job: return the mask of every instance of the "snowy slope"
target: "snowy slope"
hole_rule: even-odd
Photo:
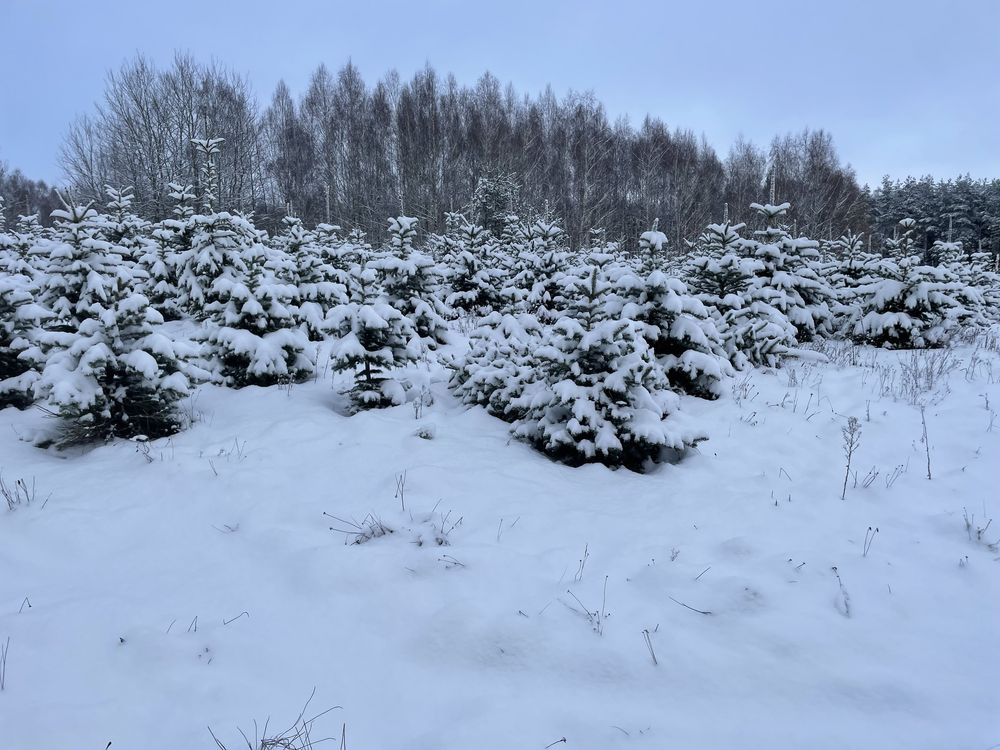
[[[8,485],[20,477],[37,482],[36,502],[9,512],[0,504],[0,645],[10,637],[0,709],[0,749],[58,748],[172,750],[215,747],[207,726],[232,749],[270,716],[272,731],[290,726],[315,687],[309,715],[340,706],[315,722],[313,738],[339,737],[345,723],[348,749],[557,748],[986,748],[1000,744],[1000,636],[1000,519],[979,540],[975,530],[1000,513],[1000,354],[994,350],[959,348],[931,389],[909,387],[905,377],[945,356],[828,345],[832,364],[796,364],[731,380],[718,403],[684,397],[682,406],[711,436],[689,459],[645,474],[556,465],[508,436],[506,424],[456,403],[445,387],[445,369],[429,374],[434,401],[417,420],[412,405],[347,417],[328,376],[289,388],[201,389],[193,401],[194,427],[150,446],[149,460],[126,441],[71,455],[42,451],[22,439],[46,419],[38,411],[0,413],[0,469]],[[862,436],[844,501],[841,429],[851,414],[861,420]],[[360,544],[342,531],[371,514],[395,532]],[[925,403],[932,479],[928,480],[921,414],[915,400]],[[415,436],[432,424],[434,439]],[[879,529],[866,553],[868,528]]]

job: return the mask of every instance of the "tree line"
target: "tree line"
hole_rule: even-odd
[[[424,231],[444,232],[446,213],[476,210],[486,198],[503,210],[556,218],[574,244],[584,244],[591,229],[602,228],[608,237],[630,242],[658,218],[676,247],[715,220],[756,221],[747,206],[766,199],[772,183],[776,198],[794,205],[793,228],[809,236],[834,238],[846,231],[875,232],[881,241],[904,216],[916,216],[932,242],[948,222],[941,211],[949,211],[963,239],[992,246],[1000,236],[998,223],[982,216],[997,214],[998,185],[964,180],[939,184],[930,178],[885,184],[874,190],[860,186],[852,167],[841,162],[829,132],[809,130],[775,137],[766,149],[740,138],[723,159],[704,138],[649,116],[636,126],[623,116],[612,120],[593,93],[570,92],[560,99],[550,87],[536,96],[520,93],[487,72],[471,87],[426,67],[405,81],[393,70],[371,85],[350,61],[335,73],[320,64],[298,97],[280,81],[266,107],[260,106],[248,79],[219,64],[203,64],[181,53],[163,70],[139,55],[108,75],[103,96],[92,112],[72,122],[60,152],[67,185],[76,200],[102,200],[107,185],[133,187],[137,212],[153,220],[169,214],[168,183],[200,185],[193,139],[215,137],[226,139],[218,161],[218,206],[255,215],[259,226],[275,228],[285,214],[294,214],[309,224],[330,223],[382,237],[385,216],[403,214],[418,218]],[[909,183],[942,198],[917,210],[898,196],[912,193]],[[476,195],[485,177],[493,187],[491,196]],[[11,211],[25,203],[5,193]]]

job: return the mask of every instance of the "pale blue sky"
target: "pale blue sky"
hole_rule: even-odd
[[[471,85],[485,69],[522,91],[536,92],[550,82],[557,92],[593,89],[613,118],[626,113],[637,123],[646,112],[705,135],[723,157],[738,133],[764,144],[776,133],[809,127],[831,130],[843,158],[854,165],[862,181],[909,174],[1000,176],[1000,3],[989,0],[837,0],[776,3],[693,0],[684,2],[507,0],[484,3],[437,0],[398,2],[319,0],[245,0],[241,2],[0,0],[0,159],[34,177],[58,181],[57,150],[69,122],[101,95],[105,73],[138,51],[163,64],[179,48],[203,60],[216,59],[250,76],[260,101],[266,102],[280,77],[298,94],[319,61],[335,69],[351,57],[370,83],[394,66],[405,77],[427,62]]]

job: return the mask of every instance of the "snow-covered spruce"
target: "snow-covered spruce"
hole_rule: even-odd
[[[347,301],[345,275],[328,262],[321,247],[317,243],[315,234],[304,228],[301,220],[295,217],[286,217],[283,221],[286,229],[277,240],[279,245],[291,260],[289,280],[297,286],[299,299],[295,314],[311,341],[318,341],[324,338],[329,323],[328,316],[332,308]]]
[[[524,415],[513,422],[512,433],[555,459],[573,465],[597,461],[609,466],[624,466],[640,471],[672,452],[683,451],[700,437],[671,423],[668,417],[677,410],[679,402],[655,356],[631,320],[607,317],[606,301],[609,285],[595,267],[589,276],[575,283],[568,313],[546,331],[542,344],[531,352],[526,364],[535,372],[535,378],[510,405]]]
[[[504,314],[492,312],[480,321],[480,326],[470,335],[470,345],[464,356],[454,362],[450,385],[457,397],[466,404],[483,406],[492,415],[509,422],[514,421],[524,416],[523,409],[515,408],[514,403],[523,393],[526,386],[534,382],[537,374],[531,359],[532,354],[542,341],[543,329],[537,318],[529,314]]]
[[[414,249],[413,242],[416,236],[417,219],[403,216],[389,219],[389,243],[382,253],[368,265],[380,273],[384,292],[389,303],[411,321],[418,334],[430,349],[448,342],[448,326],[445,318],[451,316],[451,312],[437,294],[439,272],[432,258]]]
[[[206,307],[213,303],[212,289],[216,281],[227,279],[233,281],[243,278],[247,273],[246,255],[250,252],[260,252],[254,248],[259,238],[256,230],[250,222],[241,216],[223,212],[207,215],[195,215],[188,220],[192,228],[190,248],[177,255],[177,283],[180,305],[189,314],[202,320],[210,314]]]
[[[36,342],[40,325],[52,315],[34,301],[30,277],[18,274],[0,275],[0,409],[12,406],[23,408],[31,404],[34,399],[33,387],[38,375],[35,367],[42,357]]]
[[[784,314],[768,302],[763,295],[749,293],[763,267],[763,261],[749,256],[755,246],[742,238],[738,231],[744,226],[725,223],[710,225],[692,246],[684,271],[689,288],[711,313],[721,337],[723,348],[732,365],[739,370],[749,365],[776,366],[784,354],[795,345],[795,329]]]
[[[29,262],[28,251],[34,242],[35,237],[22,235],[8,231],[4,211],[4,199],[0,195],[0,274],[23,275],[34,278],[36,268]]]
[[[353,270],[350,279],[351,301],[334,308],[330,317],[330,333],[339,337],[333,346],[330,363],[336,372],[353,372],[353,384],[348,392],[354,411],[398,405],[405,401],[405,388],[394,376],[395,371],[416,361],[422,353],[423,347],[412,323],[395,308],[381,299],[376,270],[357,265]]]
[[[914,349],[947,346],[964,328],[983,323],[982,316],[976,312],[983,304],[983,297],[977,290],[962,283],[945,268],[921,265],[914,256],[908,256],[899,263],[889,263],[878,266],[883,272],[893,274],[870,283],[855,312],[850,334],[856,341],[889,348]]]
[[[830,332],[832,319],[829,303],[833,297],[833,292],[823,281],[816,268],[820,259],[817,242],[804,238],[792,238],[782,222],[791,206],[787,202],[779,205],[753,203],[751,207],[765,221],[765,228],[755,232],[755,239],[747,241],[744,246],[747,252],[762,264],[747,292],[747,299],[763,301],[781,312],[796,329],[796,341],[805,342]]]
[[[666,251],[668,240],[666,234],[659,229],[659,219],[655,218],[651,229],[644,232],[639,236],[638,248],[639,270],[645,276],[653,271],[664,268],[667,262]]]
[[[146,281],[144,291],[151,304],[165,320],[176,320],[181,318],[183,314],[178,297],[177,272],[177,254],[164,235],[159,234],[154,230],[152,238],[142,238],[136,265],[144,273]]]
[[[704,305],[689,293],[683,281],[667,276],[663,271],[652,271],[644,281],[638,303],[626,306],[624,315],[643,324],[641,331],[667,375],[671,386],[687,393],[707,398],[717,398],[721,393],[721,380],[733,372],[724,344],[716,326]]]
[[[527,272],[519,286],[530,289],[525,299],[526,309],[544,323],[551,323],[558,319],[566,304],[563,294],[563,277],[568,265],[572,262],[572,254],[564,244],[565,232],[551,220],[539,219],[528,227],[526,237],[528,243],[526,251],[521,254],[521,264]],[[533,282],[527,288],[526,283],[529,279]]]
[[[84,310],[75,331],[53,330],[43,334],[43,342],[50,349],[42,373],[35,387],[37,395],[45,399],[45,406],[64,421],[52,442],[60,447],[116,437],[159,437],[175,433],[182,425],[175,403],[188,393],[188,379],[180,372],[179,347],[155,328],[163,321],[142,294],[134,291],[135,277],[121,260],[117,264],[92,267],[88,276],[94,299]]]
[[[104,220],[104,232],[106,237],[126,260],[134,262],[139,256],[143,237],[148,234],[150,223],[132,212],[133,187],[116,188],[109,185],[104,188],[109,200],[106,205],[108,213]]]
[[[195,197],[193,186],[170,183],[168,187],[168,197],[175,202],[170,216],[153,225],[140,253],[136,264],[148,275],[146,294],[154,308],[167,320],[181,319],[184,313],[178,281],[179,266],[188,259],[197,225],[192,219],[193,211],[191,204]]]
[[[466,313],[479,312],[489,309],[496,309],[499,303],[499,291],[503,285],[503,273],[501,269],[487,265],[490,252],[488,245],[492,236],[485,228],[465,221],[463,216],[448,216],[457,225],[439,241],[439,251],[442,263],[447,271],[447,283],[449,292],[445,300],[447,307]]]
[[[205,341],[212,368],[223,384],[238,388],[250,385],[267,386],[282,383],[300,382],[313,373],[315,364],[312,348],[305,333],[298,327],[296,319],[297,291],[294,285],[278,280],[266,265],[264,255],[249,255],[245,261],[241,258],[240,267],[247,269],[243,275],[228,272],[216,279],[210,291],[211,302],[204,309],[210,316]]]
[[[12,234],[7,235],[12,239],[12,247],[17,253],[18,270],[14,268],[14,272],[21,272],[34,276],[45,262],[44,258],[32,252],[33,248],[42,240],[52,237],[53,229],[42,227],[37,214],[31,215],[19,215]]]
[[[876,284],[883,278],[894,278],[899,271],[894,261],[864,250],[863,239],[858,235],[848,233],[829,244],[828,251],[832,256],[830,262],[833,267],[826,276],[834,292],[834,301],[830,304],[834,315],[834,329],[840,335],[849,336],[859,317],[858,313],[867,303]]]

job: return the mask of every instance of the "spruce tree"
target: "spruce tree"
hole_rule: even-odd
[[[664,268],[667,262],[666,250],[668,243],[668,238],[659,228],[659,218],[655,218],[651,228],[641,234],[638,243],[638,256],[640,260],[639,269],[643,276],[647,275],[652,271]]]
[[[0,274],[0,410],[9,406],[24,408],[32,403],[34,397],[33,386],[39,375],[35,368],[42,358],[36,342],[41,324],[51,317],[50,313],[35,302],[30,278],[21,274]]]
[[[537,318],[529,314],[504,314],[494,311],[483,318],[470,336],[469,349],[452,366],[454,370],[449,382],[456,396],[465,404],[483,406],[492,415],[508,422],[513,422],[525,416],[527,405],[520,405],[520,399],[526,388],[536,381],[538,374],[532,359],[533,353],[542,342],[543,329]]]
[[[666,373],[671,386],[681,391],[706,398],[717,398],[721,393],[721,383],[724,377],[732,374],[732,368],[720,334],[706,307],[695,297],[689,294],[684,282],[659,271],[652,271],[645,280],[638,302],[626,308],[626,314],[642,324],[641,332]]]
[[[193,216],[190,220],[192,228],[190,249],[176,254],[177,276],[177,286],[179,293],[179,303],[184,310],[198,319],[204,319],[210,315],[210,308],[215,300],[213,288],[219,279],[241,280],[248,273],[247,260],[248,254],[257,252],[258,235],[254,226],[242,216],[223,213]]]
[[[297,286],[300,300],[296,312],[297,317],[312,342],[323,339],[329,324],[328,317],[332,308],[347,301],[346,275],[332,266],[324,255],[323,250],[317,243],[316,235],[305,228],[299,218],[286,216],[283,222],[285,229],[283,235],[278,239],[279,245],[291,260],[291,274],[289,280]]]
[[[101,238],[103,221],[91,205],[82,206],[70,205],[64,201],[62,209],[54,210],[51,215],[55,222],[52,239],[40,240],[31,248],[43,270],[40,286],[39,302],[54,314],[51,324],[61,330],[72,332],[81,321],[92,316],[91,308],[104,302],[110,291],[103,286],[115,278],[121,256],[116,257],[113,244]]]
[[[397,217],[389,220],[389,243],[383,252],[368,265],[380,273],[384,292],[388,302],[410,320],[418,334],[431,349],[448,342],[448,328],[445,317],[453,314],[437,294],[439,273],[432,259],[414,248],[417,220],[409,217]]]
[[[565,272],[573,255],[565,245],[565,232],[553,221],[544,218],[540,218],[528,226],[526,237],[527,241],[527,250],[521,254],[522,261],[534,266],[527,276],[533,280],[526,298],[527,311],[534,315],[544,323],[555,322],[566,303],[563,297],[563,281]]]
[[[805,342],[831,331],[833,316],[829,306],[834,294],[816,270],[820,258],[817,242],[804,238],[792,238],[783,222],[790,207],[789,203],[761,205],[757,203],[750,205],[766,223],[765,227],[755,232],[755,240],[746,245],[753,257],[763,263],[748,291],[749,299],[764,301],[782,313],[795,328],[797,341]]]
[[[720,334],[724,350],[734,368],[741,369],[749,365],[775,366],[786,352],[795,345],[795,329],[782,312],[770,304],[767,295],[753,290],[765,264],[753,255],[756,244],[741,237],[742,224],[733,225],[725,223],[710,225],[695,243],[683,271],[690,289],[711,313]]]
[[[984,323],[981,314],[984,299],[978,291],[956,279],[946,268],[921,264],[919,256],[900,253],[901,261],[885,263],[878,266],[885,276],[869,284],[853,317],[849,332],[856,341],[889,348],[935,348],[948,345],[963,329]]]
[[[217,158],[226,139],[215,137],[216,138],[191,139],[192,144],[201,161],[200,173],[202,210],[203,214],[212,214],[215,209],[215,205],[218,199],[219,185],[218,179]]]
[[[105,189],[108,200],[106,205],[108,213],[105,229],[105,236],[123,255],[128,261],[135,261],[141,253],[140,249],[144,236],[149,233],[150,223],[134,214],[132,210],[133,187],[117,188],[107,185]]]
[[[448,307],[468,313],[485,311],[496,307],[499,302],[499,291],[503,284],[502,270],[487,266],[491,236],[484,227],[463,221],[460,225],[446,236],[442,249],[442,262],[448,270],[448,284],[450,291],[445,301]]]
[[[394,307],[381,298],[376,270],[357,265],[352,270],[350,281],[350,301],[333,309],[331,316],[330,332],[338,338],[333,347],[331,362],[335,372],[353,372],[353,384],[348,392],[354,411],[402,404],[405,400],[405,390],[401,382],[392,376],[395,370],[417,361],[422,352],[422,345],[418,334],[411,322]]]
[[[587,279],[573,278],[567,290],[570,299],[568,313],[547,330],[542,344],[532,353],[530,363],[537,372],[537,379],[511,405],[525,414],[513,424],[513,433],[557,460],[574,465],[593,461],[642,471],[650,461],[659,460],[666,450],[680,451],[693,442],[694,436],[676,428],[664,420],[677,408],[677,395],[670,391],[666,376],[632,320],[608,316],[607,298],[610,286],[595,266]]]
[[[60,446],[119,437],[129,438],[142,435],[152,439],[174,433],[182,426],[175,404],[188,392],[188,380],[180,370],[181,351],[176,343],[155,329],[163,320],[137,289],[136,275],[113,249],[99,256],[91,253],[78,262],[86,265],[87,289],[75,309],[76,323],[72,330],[58,324],[42,335],[42,342],[49,351],[35,391],[46,399],[47,408],[64,420],[55,443]],[[73,216],[87,215],[85,211],[73,210],[61,219],[68,223]],[[65,307],[57,324],[66,321]],[[72,231],[74,226],[66,226],[62,231]]]
[[[214,280],[210,293],[211,302],[204,308],[210,319],[206,342],[214,361],[214,369],[224,384],[238,388],[250,385],[267,386],[283,383],[300,382],[313,373],[315,364],[307,336],[298,326],[295,316],[299,293],[294,285],[279,280],[266,264],[266,254],[260,245],[250,245],[242,254],[238,263],[226,268],[224,273]]]

